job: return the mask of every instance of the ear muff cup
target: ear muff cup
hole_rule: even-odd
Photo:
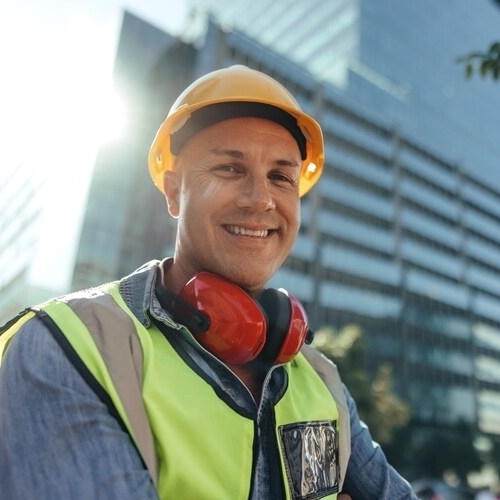
[[[193,306],[200,312],[209,318],[209,325],[207,331],[193,331],[200,344],[220,359],[229,364],[244,364],[255,359],[261,352],[266,341],[267,320],[261,308],[251,296],[239,286],[219,276],[206,272],[202,272],[194,276],[182,289],[179,296]]]

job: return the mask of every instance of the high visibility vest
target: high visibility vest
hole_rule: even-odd
[[[155,325],[147,328],[140,323],[125,303],[119,292],[119,281],[93,289],[51,300],[29,311],[8,327],[0,337],[0,360],[13,336],[25,322],[36,314],[41,317],[65,352],[128,433],[150,473],[160,498],[233,499],[247,499],[251,496],[255,443],[255,423],[252,417],[215,391],[210,382],[190,366]],[[282,475],[287,499],[337,498],[344,478],[350,451],[349,415],[335,366],[311,348],[305,346],[297,357],[284,366],[288,379],[286,390],[274,407],[275,435],[281,461]]]

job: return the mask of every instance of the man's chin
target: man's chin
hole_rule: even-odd
[[[222,276],[226,279],[234,283],[242,288],[251,295],[257,295],[266,287],[266,283],[272,278],[272,274],[260,274],[257,276],[253,273],[232,272],[232,273],[225,272]]]

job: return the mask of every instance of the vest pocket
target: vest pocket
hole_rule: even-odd
[[[339,466],[338,461],[339,455],[337,421],[312,421],[310,422],[302,422],[279,426],[280,443],[285,461],[285,467],[292,500],[315,500],[338,492],[339,486]]]

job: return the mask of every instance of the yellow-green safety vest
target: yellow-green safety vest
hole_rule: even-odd
[[[10,340],[23,324],[36,314],[48,317],[54,326],[51,330],[67,340],[66,354],[81,360],[92,377],[109,397],[112,412],[126,428],[150,473],[160,498],[232,499],[248,499],[251,493],[254,458],[255,423],[218,396],[209,382],[189,367],[160,330],[154,325],[148,328],[139,322],[120,295],[118,281],[97,288],[50,300],[26,313],[0,336],[0,361]],[[349,415],[335,366],[315,350],[305,346],[297,357],[284,366],[288,379],[286,390],[274,407],[275,429],[287,499],[337,498],[337,492],[341,489],[350,452]]]

